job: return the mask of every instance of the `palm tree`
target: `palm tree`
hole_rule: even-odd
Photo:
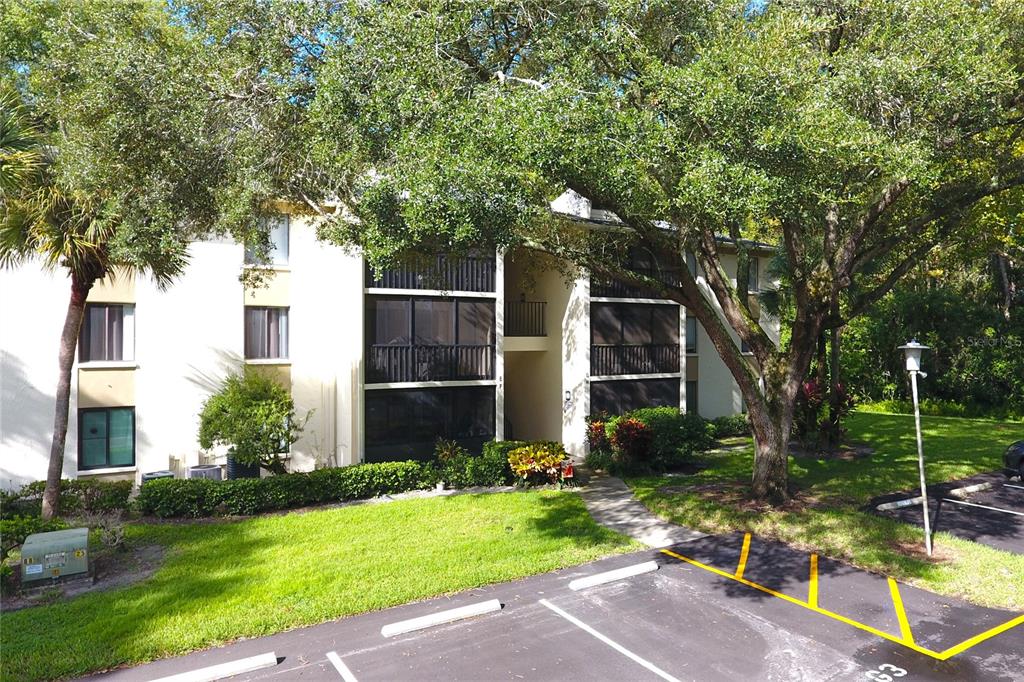
[[[147,252],[145,262],[137,262],[128,254],[110,249],[120,224],[117,218],[104,212],[102,198],[75,191],[59,182],[56,172],[58,148],[51,143],[51,138],[33,121],[31,112],[14,88],[4,85],[0,91],[0,267],[15,267],[30,259],[39,259],[47,269],[64,268],[70,277],[70,295],[59,347],[59,372],[55,402],[54,427],[42,508],[43,518],[51,518],[57,514],[69,412],[71,374],[87,297],[93,285],[108,275],[142,269],[149,271],[161,287],[168,285],[187,265],[186,243],[172,245],[155,255]]]

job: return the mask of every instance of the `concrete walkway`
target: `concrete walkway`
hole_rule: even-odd
[[[640,502],[635,498],[632,492],[622,480],[611,476],[592,474],[588,484],[579,491],[589,512],[596,522],[610,529],[629,536],[653,548],[662,548],[704,537],[707,535],[663,520],[653,514]]]

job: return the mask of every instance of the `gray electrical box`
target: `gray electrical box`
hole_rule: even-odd
[[[28,536],[22,546],[21,555],[22,584],[33,581],[58,578],[62,576],[87,573],[88,569],[88,528],[76,528],[57,531],[33,534]]]

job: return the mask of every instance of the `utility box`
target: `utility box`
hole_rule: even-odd
[[[57,531],[33,534],[28,536],[22,546],[21,557],[22,584],[45,579],[53,579],[68,575],[83,574],[88,572],[88,528],[76,528]]]

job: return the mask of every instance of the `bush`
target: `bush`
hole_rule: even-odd
[[[439,462],[443,463],[459,458],[470,457],[470,452],[453,440],[447,440],[439,437],[435,443],[434,456]]]
[[[586,438],[589,452],[593,452],[597,451],[610,452],[611,447],[606,430],[608,418],[605,414],[600,416],[591,416],[586,418],[587,426]]]
[[[563,481],[564,467],[568,457],[561,443],[542,441],[538,441],[509,451],[509,464],[513,473],[524,483],[557,483]]]
[[[12,551],[20,547],[28,536],[32,534],[60,530],[68,528],[67,523],[59,519],[45,520],[37,516],[16,516],[0,520],[0,562],[4,561]]]
[[[974,403],[960,403],[955,401],[926,398],[920,401],[920,410],[922,415],[932,416],[976,418],[984,418],[1019,421],[1024,420],[1024,405],[1006,405],[998,407],[984,407]],[[912,401],[891,399],[861,404],[858,409],[869,412],[878,412],[894,414],[913,414],[913,406]]]
[[[612,449],[612,462],[626,470],[640,469],[649,466],[653,436],[651,429],[644,423],[632,417],[622,416],[614,418],[607,423],[606,430]]]
[[[179,517],[200,518],[220,513],[247,515],[317,504],[361,499],[431,487],[436,483],[437,474],[432,464],[413,461],[364,464],[317,470],[313,472],[286,474],[259,479],[241,479],[226,481],[216,481],[205,479],[160,479],[148,482],[140,491],[136,504],[141,512],[164,518]]]
[[[750,426],[746,414],[736,414],[729,416],[724,416],[716,418],[711,422],[714,427],[716,437],[721,438],[750,435]]]
[[[715,429],[708,421],[693,413],[682,413],[677,408],[667,407],[651,407],[632,411],[625,416],[643,423],[650,431],[650,450],[641,457],[641,461],[648,461],[655,468],[664,469],[692,459],[693,453],[710,449],[714,444]]]
[[[611,471],[613,462],[610,450],[606,449],[591,449],[586,456],[585,461],[586,466],[592,470]]]
[[[107,481],[91,479],[62,479],[60,485],[59,511],[62,516],[77,514],[98,514],[125,511],[129,508],[129,499],[134,486],[133,481]],[[25,485],[18,492],[6,493],[2,499],[3,509],[0,515],[5,518],[13,516],[40,515],[42,497],[46,481],[37,481]]]
[[[201,447],[227,446],[229,458],[246,465],[259,465],[274,474],[286,474],[285,463],[281,456],[297,441],[311,413],[302,420],[297,420],[293,400],[289,389],[259,372],[248,372],[242,375],[228,376],[219,390],[208,398],[201,408],[198,438]]]

